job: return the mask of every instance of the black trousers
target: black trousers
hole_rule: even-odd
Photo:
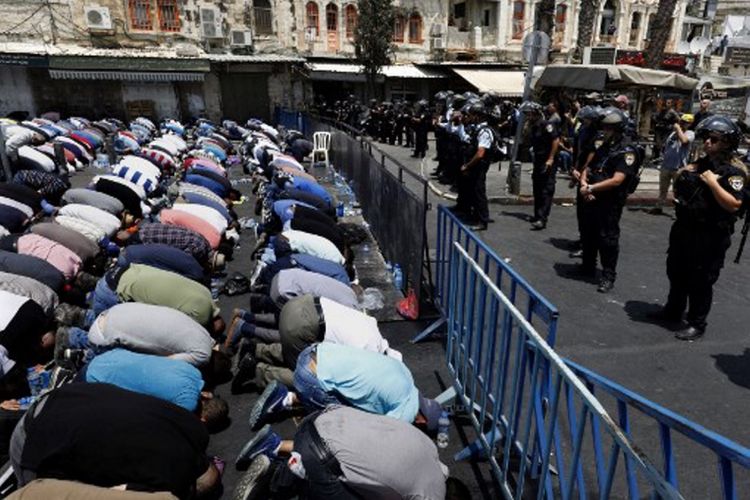
[[[671,314],[679,316],[688,308],[686,320],[690,325],[700,328],[705,328],[712,303],[713,285],[717,281],[724,263],[726,252],[731,243],[731,233],[728,228],[721,228],[708,224],[693,224],[678,220],[673,225],[670,234],[667,262],[667,273],[670,283],[670,291],[665,309]]]
[[[271,484],[271,495],[274,500],[280,499],[293,498],[295,493],[299,494],[299,498],[309,500],[356,500],[361,498],[346,487],[341,480],[343,476],[339,462],[327,449],[313,425],[314,416],[305,419],[296,433],[294,439],[294,451],[300,453],[307,477],[303,480],[295,476],[284,463],[275,471]]]
[[[555,191],[557,167],[555,163],[548,171],[543,161],[540,165],[535,163],[532,174],[534,205],[534,219],[546,222],[550,213]]]
[[[489,162],[482,161],[471,168],[467,174],[459,174],[458,184],[458,196],[457,205],[459,209],[474,218],[479,222],[485,224],[489,222],[489,218],[488,200],[486,190],[486,177],[490,166]]]
[[[597,254],[601,260],[603,278],[614,282],[616,278],[616,269],[619,256],[619,243],[620,229],[619,224],[624,204],[616,200],[606,198],[587,203],[583,207],[582,247],[583,255],[583,267],[592,270],[596,268]]]

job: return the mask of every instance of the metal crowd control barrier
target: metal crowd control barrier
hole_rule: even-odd
[[[441,317],[412,339],[413,344],[423,340],[445,324],[447,316],[445,300],[447,300],[450,282],[449,259],[453,243],[457,242],[472,256],[475,261],[480,263],[485,273],[493,277],[495,285],[504,292],[511,302],[525,312],[525,319],[534,325],[538,330],[546,332],[547,343],[554,348],[559,314],[557,309],[537,291],[518,273],[447,208],[441,205],[438,209],[435,272],[435,285],[433,296],[435,305],[441,313]]]
[[[426,213],[429,208],[427,182],[389,155],[379,150],[357,130],[348,125],[305,113],[285,111],[277,108],[276,115],[277,123],[289,128],[296,128],[309,137],[316,131],[327,131],[331,133],[330,159],[335,168],[349,183],[362,209],[362,213],[387,261],[400,264],[404,272],[405,284],[411,284],[419,302],[424,300],[423,290],[432,291],[432,282],[426,228]]]
[[[678,488],[679,474],[677,448],[683,450],[697,462],[711,463],[714,459],[718,461],[716,472],[718,483],[709,481],[702,475],[694,481],[695,471],[682,475],[681,482],[690,482],[691,498],[721,498],[728,500],[746,497],[750,491],[750,450],[675,413],[567,359],[566,364],[605,405],[611,401],[616,408],[620,426],[629,436],[632,429],[638,431],[638,437],[653,443],[662,459],[664,475],[673,487]],[[738,497],[737,477],[736,468],[740,468],[745,474],[739,490],[745,495]],[[630,490],[630,498],[640,498],[637,485],[633,484]],[[605,470],[597,468],[596,474],[601,476]],[[683,437],[682,442],[677,443],[677,437]],[[647,429],[653,435],[646,436]]]
[[[469,414],[494,476],[506,498],[528,498],[532,491],[537,499],[605,497],[621,495],[624,487],[640,482],[664,499],[682,499],[677,489],[664,478],[610,417],[600,403],[536,330],[470,254],[458,241],[450,245],[449,288],[445,305],[448,315],[447,363],[458,397],[465,406],[474,409]],[[609,454],[592,453],[592,447],[584,445],[584,436],[589,433],[595,451],[609,447]],[[602,474],[586,474],[592,461]],[[618,467],[620,454],[626,466]]]

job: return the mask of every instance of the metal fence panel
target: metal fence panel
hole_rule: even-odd
[[[458,241],[450,246],[449,289],[447,300],[448,326],[447,362],[457,394],[464,406],[471,409],[470,418],[479,437],[479,443],[489,461],[493,474],[506,498],[527,498],[532,494],[538,498],[577,498],[622,496],[639,499],[639,486],[667,499],[682,498],[676,488],[665,479],[608,414],[600,403],[543,338],[482,267]]]

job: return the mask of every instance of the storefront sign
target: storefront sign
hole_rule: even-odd
[[[4,54],[0,53],[0,65],[8,65],[34,67],[48,67],[48,60],[47,56],[38,55],[16,54]]]
[[[727,53],[727,60],[730,64],[737,65],[750,65],[750,48],[738,47],[729,47]]]

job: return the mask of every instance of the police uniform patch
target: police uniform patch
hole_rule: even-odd
[[[554,126],[551,124],[547,124],[546,129],[548,133],[552,133],[554,130]]]
[[[740,176],[733,176],[729,177],[728,182],[732,189],[739,192],[740,191],[744,188],[744,179]]]
[[[636,161],[636,157],[635,153],[631,152],[629,152],[624,155],[624,160],[627,166],[632,166]]]

